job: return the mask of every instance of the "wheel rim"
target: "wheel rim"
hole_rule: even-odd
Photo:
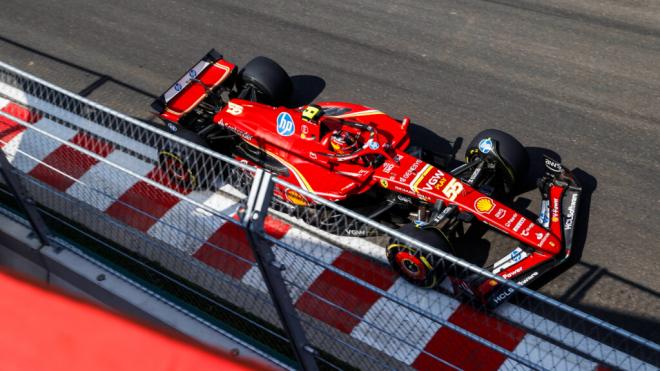
[[[425,266],[421,260],[417,257],[409,252],[401,251],[396,254],[395,259],[397,264],[400,268],[402,272],[409,277],[416,280],[424,280],[427,274],[427,270]]]
[[[176,184],[185,187],[189,186],[194,182],[194,178],[186,165],[179,157],[172,154],[165,152],[161,152],[161,165],[167,177]]]
[[[171,177],[182,181],[187,179],[188,173],[185,168],[185,165],[180,161],[174,158],[168,157],[165,161],[165,165],[166,173]]]

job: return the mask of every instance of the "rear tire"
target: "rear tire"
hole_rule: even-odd
[[[487,129],[477,134],[467,147],[466,152],[466,162],[470,162],[479,156],[483,159],[487,158],[488,153],[484,153],[480,146],[481,142],[491,140],[493,145],[497,142],[498,146],[497,150],[501,160],[496,165],[497,178],[499,178],[502,187],[505,194],[510,194],[515,190],[519,189],[528,170],[529,164],[529,157],[526,149],[519,141],[509,134],[499,130],[493,129]]]
[[[276,106],[282,105],[289,99],[292,89],[292,83],[290,77],[282,67],[274,61],[266,57],[261,56],[253,59],[245,65],[240,74],[240,78],[242,83],[250,87],[254,88],[257,94],[257,101],[263,103]]]
[[[402,241],[392,240],[387,247],[386,254],[390,265],[409,282],[417,286],[428,288],[433,288],[439,284],[446,274],[446,268],[441,258],[430,253],[418,249]],[[399,232],[445,252],[451,252],[451,246],[445,235],[436,229],[420,229],[411,224],[407,224],[400,229]]]
[[[174,186],[183,190],[199,190],[208,189],[212,187],[215,180],[215,169],[216,159],[203,153],[198,152],[191,148],[178,142],[173,141],[165,144],[159,151],[159,165],[161,170],[167,178]],[[189,130],[180,128],[172,134],[205,148],[209,148],[208,143],[201,137],[195,133]]]

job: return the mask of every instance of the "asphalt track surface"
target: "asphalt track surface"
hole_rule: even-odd
[[[566,0],[536,1],[334,1],[276,2],[252,0],[232,1],[117,1],[112,2],[5,0],[0,7],[0,59],[120,111],[150,120],[149,103],[209,49],[214,47],[239,66],[258,54],[278,60],[296,80],[299,89],[292,101],[302,104],[311,99],[357,101],[380,109],[396,117],[408,115],[414,122],[451,141],[460,136],[466,144],[477,132],[490,127],[510,132],[531,149],[533,164],[539,166],[540,153],[553,153],[578,175],[587,191],[581,211],[577,253],[581,260],[546,281],[538,290],[655,341],[660,341],[660,243],[655,239],[660,226],[658,189],[660,168],[656,152],[660,145],[660,3],[653,0],[624,2],[610,0],[577,2]],[[517,202],[538,211],[538,191],[522,194]]]

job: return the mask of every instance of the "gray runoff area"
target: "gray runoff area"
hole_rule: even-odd
[[[415,125],[413,133],[441,149],[459,136],[467,143],[477,132],[490,127],[508,131],[528,147],[532,161],[538,169],[542,154],[550,154],[575,171],[586,191],[578,224],[576,253],[582,257],[579,262],[548,279],[538,290],[659,343],[660,339],[660,245],[657,241],[660,169],[656,151],[660,146],[660,3],[654,0],[623,2],[614,0],[418,1],[341,1],[273,2],[264,0],[173,2],[162,4],[121,0],[113,2],[5,0],[0,13],[0,56],[3,61],[137,118],[152,120],[149,104],[211,47],[220,50],[230,61],[242,65],[256,55],[265,55],[279,61],[294,78],[296,90],[290,104],[305,104],[312,99],[354,101],[378,108],[396,117],[410,116]],[[493,232],[477,248],[491,258],[512,246]],[[538,192],[533,190],[518,196],[516,203],[536,212],[539,206]]]

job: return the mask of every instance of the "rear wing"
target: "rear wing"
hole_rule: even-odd
[[[214,89],[227,80],[235,70],[236,66],[224,60],[222,55],[214,49],[211,49],[202,59],[193,66],[177,81],[150,105],[164,120],[178,123],[180,118],[182,117],[194,108],[211,93]]]

